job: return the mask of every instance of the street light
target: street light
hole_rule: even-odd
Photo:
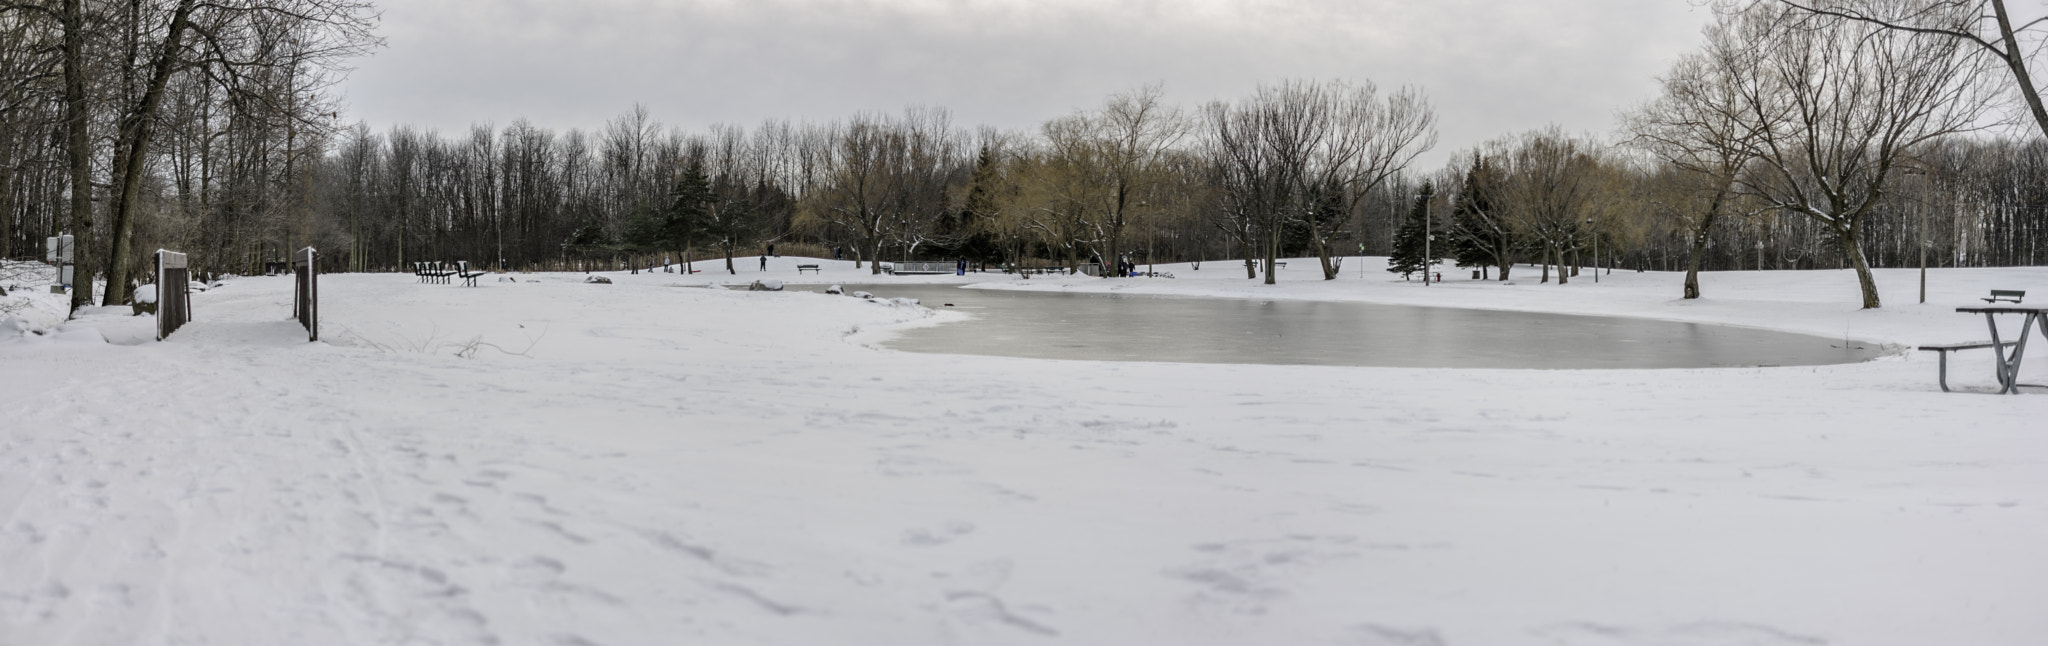
[[[1425,208],[1425,240],[1424,273],[1425,288],[1431,284],[1431,272],[1433,261],[1431,246],[1434,237],[1430,215],[1430,193],[1422,193],[1417,195],[1417,199],[1422,200]]]
[[[1593,242],[1594,278],[1597,285],[1600,281],[1600,272],[1598,246],[1599,237],[1594,218],[1588,218],[1586,222],[1588,226],[1593,228]]]
[[[1919,277],[1919,302],[1923,305],[1926,301],[1926,289],[1927,249],[1929,245],[1926,234],[1926,207],[1919,200],[1915,200],[1915,206],[1918,213],[1919,261],[1920,266]],[[1928,177],[1929,173],[1925,170],[1920,168],[1905,167],[1900,169],[1902,174]]]

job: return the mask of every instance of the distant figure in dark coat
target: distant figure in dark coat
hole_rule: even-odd
[[[767,262],[768,258],[767,254],[760,257],[759,266],[759,271],[766,271],[767,267]]]

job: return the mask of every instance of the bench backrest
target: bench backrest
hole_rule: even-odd
[[[1990,293],[1993,297],[2016,297],[2014,298],[2024,297],[2026,292],[2023,290],[1991,290]]]

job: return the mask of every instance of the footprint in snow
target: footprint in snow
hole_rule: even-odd
[[[946,544],[975,531],[976,526],[969,522],[953,520],[937,528],[913,528],[903,532],[902,543],[909,546],[920,547],[932,547]]]

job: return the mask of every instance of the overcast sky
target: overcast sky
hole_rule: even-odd
[[[1677,54],[1696,47],[1709,12],[1683,0],[385,0],[381,32],[389,45],[364,61],[341,87],[349,116],[381,129],[403,122],[459,135],[475,122],[503,127],[519,117],[554,129],[595,128],[639,102],[663,123],[698,129],[719,122],[753,125],[766,118],[830,121],[864,110],[897,112],[909,105],[946,106],[959,124],[1031,129],[1045,119],[1099,104],[1110,93],[1157,81],[1183,106],[1243,96],[1260,83],[1290,78],[1369,80],[1386,87],[1408,84],[1422,87],[1438,107],[1442,144],[1425,160],[1438,165],[1453,152],[1497,136],[1556,123],[1576,132],[1609,133],[1615,112],[1653,96],[1654,80]]]

